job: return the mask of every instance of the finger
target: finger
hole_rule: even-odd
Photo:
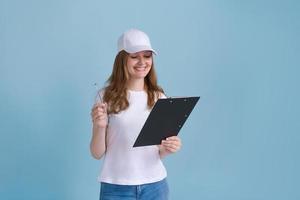
[[[97,110],[99,110],[100,112],[100,110],[104,112],[107,112],[107,103],[98,103],[94,105],[92,109],[92,113],[93,112]]]
[[[162,145],[167,148],[172,148],[177,149],[179,145],[178,145],[175,143],[170,143],[164,142]]]
[[[162,142],[166,144],[177,145],[177,146],[182,144],[181,143],[181,142],[177,140],[166,140]]]
[[[105,116],[104,118],[100,116],[98,116],[94,118],[93,121],[93,122],[105,120]]]
[[[167,142],[174,143],[175,143],[175,144],[180,146],[181,145],[181,141],[180,138],[177,137],[176,139],[174,138],[173,138],[169,140],[167,140]]]
[[[108,113],[107,112],[107,108],[108,106],[106,102],[105,101],[103,108],[104,106],[104,112]]]
[[[99,116],[98,115],[94,115],[92,118],[93,122],[98,120]]]
[[[166,138],[166,140],[171,141],[173,141],[171,140],[175,141],[179,140],[179,137],[177,136],[173,136]]]
[[[170,142],[166,140],[162,140],[162,145],[169,145],[170,143]]]
[[[106,115],[102,115],[97,118],[100,120],[106,120],[107,118],[107,116]]]
[[[167,145],[169,148],[178,149],[180,148],[180,144],[174,143],[170,143],[172,144],[167,144]]]
[[[107,114],[102,112],[95,112],[93,116],[93,117],[98,118],[96,117],[101,117],[106,118],[107,116]]]
[[[99,115],[101,114],[101,112],[95,111],[91,113],[91,117],[94,118]]]
[[[106,113],[107,111],[107,104],[105,103],[101,103],[103,104],[99,105],[98,109],[97,107],[98,110]]]
[[[94,114],[93,112],[92,118],[95,119],[105,114],[99,112],[95,112]]]
[[[104,108],[105,104],[106,103],[99,103],[99,107]]]
[[[101,107],[99,107],[96,111],[101,113],[105,113],[105,109]]]
[[[165,147],[166,150],[173,153],[178,151],[178,149],[177,148],[169,147]]]
[[[99,103],[94,104],[93,109],[96,108],[101,107],[105,107],[106,103],[98,102]]]
[[[92,113],[93,112],[99,108],[101,106],[99,104],[95,105],[92,109]]]
[[[105,113],[105,109],[101,107],[99,107],[95,108],[93,111],[92,109],[92,113],[97,113],[98,112]]]

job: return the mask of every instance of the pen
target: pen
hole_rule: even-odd
[[[104,102],[102,100],[101,94],[100,96],[99,88],[97,83],[94,83],[94,86],[97,94],[94,101],[95,101],[96,104],[97,102],[97,97],[99,97],[100,103]]]

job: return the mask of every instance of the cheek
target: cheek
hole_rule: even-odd
[[[134,65],[135,67],[136,63],[134,60],[128,60],[127,63],[127,67],[130,71],[131,67],[132,69]]]
[[[152,66],[152,60],[147,60],[149,61],[146,61],[149,66]]]

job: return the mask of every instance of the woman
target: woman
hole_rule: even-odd
[[[156,74],[154,69],[153,56],[156,52],[152,48],[148,36],[142,31],[135,29],[130,29],[122,34],[118,41],[118,53],[115,59],[112,74],[108,80],[108,84],[99,94],[101,101],[95,104],[91,113],[93,124],[93,131],[90,147],[91,153],[94,158],[99,159],[105,154],[102,170],[98,179],[101,183],[100,200],[111,199],[132,199],[163,200],[168,199],[168,185],[166,180],[167,172],[161,160],[164,156],[177,152],[181,146],[181,141],[176,135],[161,141],[161,145],[156,145],[132,148],[134,143],[153,106],[158,98],[166,98],[162,89],[157,84]]]

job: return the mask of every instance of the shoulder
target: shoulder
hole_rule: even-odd
[[[158,94],[158,98],[156,99],[164,99],[168,97],[164,94],[166,93],[160,92]]]

